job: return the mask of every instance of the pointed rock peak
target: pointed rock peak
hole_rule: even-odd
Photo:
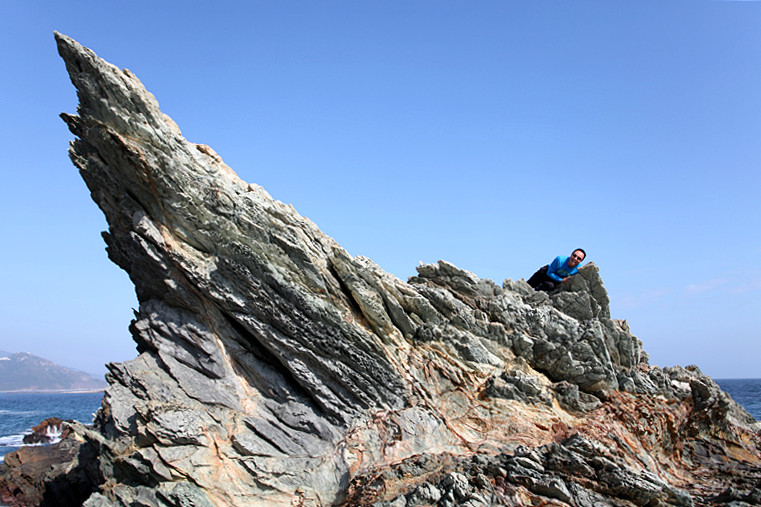
[[[136,76],[126,69],[122,70],[98,57],[94,52],[65,35],[54,32],[59,54],[63,58],[71,80],[78,92],[79,103],[78,111],[81,116],[87,116],[120,130],[138,135],[145,140],[157,135],[181,134],[175,123],[162,113],[154,96],[148,92]]]

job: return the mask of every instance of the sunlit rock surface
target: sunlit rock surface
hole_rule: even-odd
[[[79,97],[78,115],[62,115],[75,137],[69,153],[110,225],[105,237],[109,257],[131,276],[140,304],[130,328],[140,355],[130,362],[109,365],[109,387],[93,429],[75,425],[62,444],[76,440],[82,448],[72,482],[91,485],[87,505],[425,505],[695,505],[761,501],[761,442],[758,423],[695,367],[650,368],[647,356],[625,321],[611,319],[607,294],[596,266],[589,264],[556,294],[535,293],[524,281],[506,280],[501,286],[445,262],[422,266],[408,282],[397,279],[366,258],[352,256],[289,205],[273,200],[261,187],[241,181],[210,147],[189,143],[133,74],[110,65],[66,36],[56,35],[58,46]],[[5,502],[24,502],[24,491],[4,497]],[[21,466],[5,464],[3,481]]]

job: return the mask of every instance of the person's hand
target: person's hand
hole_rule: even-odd
[[[562,279],[561,283],[562,283],[566,282],[569,278],[570,277],[566,277]]]

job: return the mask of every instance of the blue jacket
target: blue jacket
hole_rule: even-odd
[[[570,257],[564,256],[558,256],[551,263],[547,271],[547,275],[554,280],[560,282],[564,278],[578,273],[577,267],[571,268],[567,265]]]

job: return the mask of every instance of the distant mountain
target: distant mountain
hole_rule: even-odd
[[[58,392],[89,391],[103,389],[108,385],[104,381],[97,379],[86,373],[61,366],[53,362],[25,352],[12,354],[0,352],[0,392],[16,391],[37,392]]]

